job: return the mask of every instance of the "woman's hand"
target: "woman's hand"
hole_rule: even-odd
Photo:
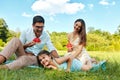
[[[68,52],[72,52],[73,50],[72,46],[71,48],[70,46],[68,49]]]

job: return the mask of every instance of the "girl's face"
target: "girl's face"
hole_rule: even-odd
[[[82,25],[81,22],[77,22],[75,23],[74,24],[74,31],[77,32],[81,29]]]
[[[51,57],[45,54],[42,54],[38,57],[40,62],[43,66],[45,66],[49,65],[50,61],[51,61]]]

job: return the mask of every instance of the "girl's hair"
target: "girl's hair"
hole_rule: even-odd
[[[50,55],[50,51],[49,53],[47,50],[43,50],[39,52],[37,56],[39,56],[43,54]]]
[[[73,23],[75,24],[77,22],[81,22],[81,27],[78,33],[79,33],[80,40],[80,44],[84,44],[82,45],[86,46],[86,28],[85,21],[82,19],[78,19]]]
[[[45,54],[49,56],[50,54],[51,53],[46,50],[43,50],[39,52],[37,56],[38,65],[43,67],[44,66],[40,63],[39,56],[41,56],[43,54]]]

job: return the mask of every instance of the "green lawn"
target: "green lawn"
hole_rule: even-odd
[[[0,70],[0,80],[120,80],[120,61],[119,63],[120,59],[120,52],[89,52],[89,54],[93,57],[94,57],[98,60],[103,60],[107,59],[108,61],[106,67],[107,65],[107,67],[106,71],[99,70],[95,72],[75,72],[67,73],[63,71],[52,70],[37,68],[30,68],[26,67],[22,69],[18,70]],[[67,52],[63,51],[59,51],[60,55],[62,55]]]

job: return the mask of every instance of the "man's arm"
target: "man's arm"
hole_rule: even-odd
[[[47,47],[53,57],[59,57],[58,53],[57,53],[56,49],[52,43],[50,39],[50,37],[48,33],[46,35],[46,42],[47,40],[46,45]]]
[[[26,44],[23,45],[24,49],[27,49],[25,48],[30,47],[36,44],[33,40],[32,42],[30,42]]]
[[[50,52],[53,57],[58,58],[59,56],[56,50],[53,50]]]

